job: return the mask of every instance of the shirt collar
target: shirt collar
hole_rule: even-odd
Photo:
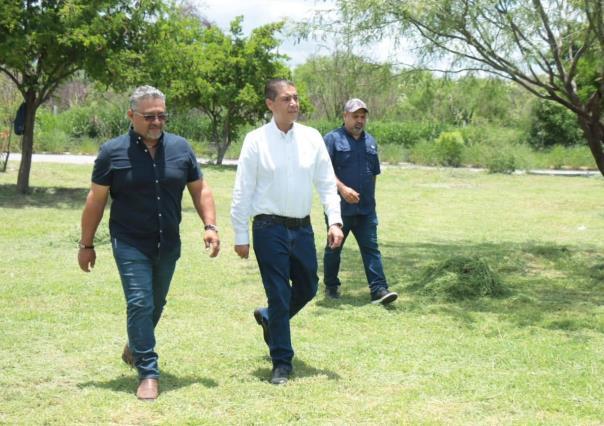
[[[275,120],[272,118],[269,124],[270,127],[272,131],[280,135],[281,138],[288,138],[293,137],[297,127],[297,123],[295,121],[293,124],[291,129],[286,133],[277,127]]]

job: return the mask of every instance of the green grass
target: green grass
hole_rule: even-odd
[[[492,175],[461,170],[416,170],[384,166],[378,185],[381,250],[391,287],[401,295],[392,307],[371,306],[359,254],[352,239],[346,244],[342,266],[343,296],[340,302],[326,301],[322,293],[292,321],[296,373],[285,387],[269,385],[270,364],[260,330],[252,318],[252,310],[265,302],[255,260],[240,261],[233,251],[229,215],[234,168],[205,167],[205,174],[215,193],[224,250],[217,259],[210,259],[202,248],[200,223],[186,198],[182,225],[183,249],[165,312],[157,331],[163,391],[157,403],[140,403],[135,397],[136,375],[119,360],[125,337],[125,305],[105,231],[100,233],[97,267],[90,275],[80,272],[75,261],[79,219],[88,185],[91,167],[34,163],[31,179],[33,194],[24,197],[15,195],[17,163],[10,162],[8,172],[0,175],[0,424],[406,424],[436,425],[465,424],[600,424],[604,418],[604,218],[601,207],[602,178],[547,177],[524,175]],[[455,256],[477,256],[485,260],[510,292],[506,296],[444,303],[412,290],[428,268]],[[320,254],[325,237],[319,205],[315,202],[313,220]]]

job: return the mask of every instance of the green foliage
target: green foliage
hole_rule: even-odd
[[[337,17],[346,17],[346,24],[355,29],[355,40],[374,40],[393,35],[410,41],[426,62],[450,64],[449,72],[465,72],[469,69],[488,73],[513,82],[538,98],[557,102],[566,112],[574,115],[584,133],[580,136],[566,118],[556,113],[541,118],[531,133],[532,142],[536,147],[551,144],[572,144],[582,138],[588,143],[600,172],[604,175],[604,139],[602,84],[604,80],[604,40],[602,2],[566,0],[554,2],[539,0],[530,2],[512,1],[495,2],[482,0],[472,2],[457,0],[435,1],[413,0],[401,2],[390,1],[336,0]],[[489,103],[489,95],[480,97],[478,91],[465,103],[447,105],[458,125],[469,124],[475,110],[473,101]],[[475,88],[471,84],[464,89],[470,94]]]
[[[497,125],[509,125],[518,122],[521,117],[519,113],[526,102],[524,94],[519,89],[500,79],[479,77],[469,75],[456,79],[435,76],[431,73],[423,71],[403,72],[399,78],[400,84],[399,91],[402,95],[398,100],[391,112],[391,117],[399,117],[406,121],[427,121],[460,127],[475,124],[491,123]]]
[[[342,126],[342,121],[328,120],[325,119],[321,120],[314,120],[304,121],[304,124],[314,128],[318,130],[321,135],[325,135],[333,130]]]
[[[410,149],[409,156],[409,161],[415,164],[433,166],[439,164],[439,156],[436,148],[436,144],[432,141],[422,141],[415,145]]]
[[[0,71],[8,76],[15,84],[22,95],[26,105],[25,131],[22,140],[22,168],[19,174],[18,192],[25,193],[29,190],[30,159],[33,151],[35,115],[38,107],[48,100],[60,83],[64,82],[80,70],[85,70],[94,78],[105,81],[108,85],[120,85],[125,82],[117,71],[124,71],[127,65],[136,65],[146,41],[149,28],[153,27],[155,19],[162,5],[162,0],[148,0],[137,2],[126,0],[113,0],[88,2],[63,0],[51,1],[38,1],[4,0],[0,12]]]
[[[522,142],[524,135],[522,131],[513,128],[493,126],[468,126],[459,129],[466,143],[462,157],[463,164],[481,167],[486,167],[490,173],[501,173],[508,174],[514,172],[519,166],[518,158],[525,152]]]
[[[369,107],[371,116],[379,118],[383,118],[387,116],[399,99],[398,78],[391,65],[374,63],[366,59],[346,51],[337,50],[328,56],[314,56],[295,69],[293,73],[295,81],[303,84],[308,90],[308,97],[314,108],[310,118],[337,121],[341,119],[344,105],[347,100],[354,97],[363,99]]]
[[[221,162],[229,146],[238,136],[243,126],[263,120],[266,111],[264,96],[264,87],[267,80],[277,77],[289,77],[289,71],[284,64],[282,55],[274,52],[279,43],[276,36],[283,26],[283,22],[270,24],[254,29],[248,37],[243,36],[241,25],[243,17],[238,17],[232,21],[229,33],[224,33],[216,26],[208,26],[196,16],[181,8],[175,7],[170,14],[158,22],[156,38],[149,45],[154,54],[144,59],[142,66],[144,72],[132,80],[132,84],[143,78],[164,90],[170,103],[178,103],[181,109],[196,108],[207,117],[210,129],[209,138],[217,149],[217,163]]]
[[[490,173],[497,173],[508,174],[513,173],[516,169],[516,159],[513,153],[496,153],[490,157],[486,163],[487,168]]]
[[[525,136],[523,131],[517,128],[511,127],[503,127],[491,124],[486,125],[476,125],[460,127],[456,129],[462,134],[463,139],[467,145],[480,145],[493,146],[495,147],[501,144],[508,145],[514,145],[524,142]]]
[[[184,137],[190,141],[207,142],[211,139],[211,125],[208,119],[200,110],[195,108],[189,109],[171,110],[169,121],[167,125],[167,131],[178,134]]]
[[[386,163],[392,164],[396,164],[409,161],[409,149],[401,145],[388,144],[384,145],[379,145],[379,157],[381,162]]]
[[[409,122],[387,121],[376,121],[370,120],[367,126],[367,131],[375,136],[380,145],[396,144],[409,148],[421,141],[428,140],[432,140],[443,130],[441,125],[428,122]]]
[[[412,288],[417,289],[422,293],[438,299],[457,301],[482,297],[496,297],[504,295],[508,292],[498,275],[493,272],[485,259],[477,256],[453,256],[432,267],[427,268],[417,283]]]
[[[550,101],[538,100],[534,105],[531,115],[531,121],[528,139],[528,143],[537,148],[541,148],[550,147],[555,145],[566,146],[576,145],[580,143],[584,143],[584,136],[578,124],[576,115],[566,108],[556,103]]]
[[[461,164],[462,154],[464,147],[464,140],[460,131],[448,131],[446,132],[442,132],[436,140],[435,143],[436,154],[438,159],[439,164],[447,166],[459,167]]]

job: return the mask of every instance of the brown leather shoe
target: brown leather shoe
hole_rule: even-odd
[[[152,378],[141,379],[137,390],[136,395],[139,400],[153,401],[158,398],[159,392],[159,380]]]
[[[122,358],[123,362],[132,368],[134,368],[135,367],[134,360],[132,352],[129,347],[127,343],[123,348]]]

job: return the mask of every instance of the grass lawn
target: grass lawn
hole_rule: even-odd
[[[94,272],[85,275],[77,266],[75,242],[79,239],[79,221],[92,167],[34,163],[31,179],[33,194],[23,197],[14,195],[18,163],[10,162],[8,171],[0,176],[0,423],[15,424],[444,424],[601,424],[604,420],[604,212],[602,208],[603,179],[489,174],[458,170],[424,170],[385,168],[378,180],[379,234],[387,277],[400,299],[390,307],[371,306],[360,257],[353,238],[345,246],[342,268],[343,298],[337,302],[325,300],[323,292],[292,321],[295,375],[283,387],[269,385],[270,363],[261,333],[251,314],[265,299],[255,260],[241,261],[233,251],[229,214],[234,169],[206,166],[204,174],[215,191],[223,249],[218,259],[210,259],[201,245],[201,227],[189,199],[185,198],[182,231],[183,249],[163,318],[157,330],[163,391],[156,403],[141,403],[135,397],[136,376],[119,359],[125,339],[125,304],[106,234],[106,216],[96,242],[98,258]],[[479,256],[486,260],[510,291],[506,297],[454,302],[431,299],[411,290],[428,266],[457,255]],[[325,234],[320,206],[315,200],[313,219],[321,259]]]

